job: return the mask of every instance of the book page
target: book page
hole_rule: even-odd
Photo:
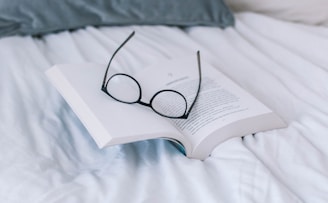
[[[236,121],[268,113],[272,111],[258,101],[224,75],[205,62],[201,60],[202,80],[200,93],[195,105],[192,110],[188,119],[170,119],[173,125],[183,133],[191,141],[193,146],[195,147],[210,134],[219,129]],[[161,89],[172,89],[178,91],[186,97],[189,108],[196,95],[199,78],[198,73],[197,59],[196,55],[177,60],[164,62],[151,67],[147,70],[147,74],[142,73],[139,81],[143,81],[143,85],[147,88],[147,95],[150,96]],[[159,81],[160,75],[165,76]],[[156,81],[151,78],[153,77],[158,79]]]
[[[46,72],[48,76],[59,91],[88,130],[100,148],[109,145],[120,144],[149,139],[165,137],[178,139],[185,145],[183,138],[179,132],[167,121],[155,113],[150,108],[137,104],[127,104],[116,101],[100,90],[102,81],[106,66],[97,64],[68,64],[66,65],[58,65]]]
[[[175,125],[192,139],[195,146],[196,145],[209,134],[218,129],[230,124],[230,123],[250,117],[271,112],[271,111],[248,94],[221,74],[214,71],[209,71],[206,73],[213,72],[209,75],[207,74],[203,76],[202,86],[200,95],[193,111],[188,120],[178,120],[174,121]],[[183,83],[176,87],[179,88],[189,88],[193,87],[187,83]],[[213,77],[219,78],[215,80]]]

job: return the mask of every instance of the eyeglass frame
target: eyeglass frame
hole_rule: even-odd
[[[113,59],[120,49],[134,36],[135,32],[134,30],[128,37],[115,51],[110,59],[105,72],[101,88],[101,92],[102,91],[109,96],[115,100],[122,103],[129,104],[133,104],[137,103],[144,106],[151,108],[153,111],[161,116],[168,118],[175,119],[187,119],[199,96],[199,94],[201,87],[202,76],[201,69],[200,52],[198,49],[197,54],[198,67],[199,77],[199,81],[197,90],[195,98],[188,110],[188,103],[186,98],[179,92],[175,90],[169,89],[164,89],[157,92],[151,98],[149,103],[144,103],[146,102],[141,101],[142,95],[142,90],[140,85],[138,81],[133,77],[127,74],[123,73],[117,73],[113,75],[107,79],[107,77],[110,65]],[[179,116],[168,116],[163,114],[159,112],[154,108],[153,109],[152,103],[155,97],[159,94],[163,92],[167,92],[168,91],[173,92],[178,94],[179,95],[184,99],[185,103],[185,109],[183,115]],[[120,100],[116,98],[109,93],[107,89],[109,81],[114,77],[120,75],[128,77],[134,81],[137,85],[139,89],[139,96],[137,100],[132,102],[128,102],[123,100]]]

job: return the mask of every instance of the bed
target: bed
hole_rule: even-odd
[[[35,203],[52,202],[185,202],[222,202],[226,203],[249,202],[289,202],[323,203],[328,201],[328,56],[328,28],[322,19],[315,21],[304,21],[292,12],[293,19],[280,18],[264,9],[248,7],[237,1],[228,1],[234,15],[234,25],[225,27],[200,25],[178,26],[161,24],[143,25],[138,23],[122,25],[85,26],[78,28],[36,33],[14,34],[13,28],[0,39],[0,201],[6,203],[31,202]],[[187,158],[167,140],[150,140],[99,149],[87,131],[65,101],[47,79],[44,72],[54,64],[91,62],[105,65],[111,54],[132,30],[136,31],[135,44],[122,54],[118,62],[124,71],[135,72],[157,60],[175,58],[199,49],[206,60],[272,109],[287,122],[288,127],[231,139],[217,146],[210,157],[203,161]],[[328,6],[326,2],[319,7]],[[287,11],[282,8],[275,11]]]

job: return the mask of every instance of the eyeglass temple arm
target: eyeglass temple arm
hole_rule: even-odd
[[[198,68],[199,74],[199,82],[197,91],[196,96],[187,113],[186,114],[187,118],[190,113],[192,109],[195,104],[198,97],[200,91],[202,78],[201,67],[200,55],[200,51],[197,51]]]
[[[108,80],[106,83],[107,75],[108,71],[111,63],[113,59],[119,50],[134,36],[135,32],[134,30],[128,37],[115,51],[110,59],[106,69],[106,71],[104,75],[103,83],[102,84],[102,88],[106,86],[107,86]]]

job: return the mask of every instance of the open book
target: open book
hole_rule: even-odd
[[[85,126],[100,148],[113,145],[158,138],[168,139],[182,145],[187,157],[203,160],[210,155],[215,146],[230,138],[277,128],[284,127],[285,123],[272,111],[212,66],[205,62],[201,61],[202,79],[200,92],[195,104],[187,119],[171,119],[160,116],[150,109],[138,104],[127,104],[116,101],[101,91],[101,83],[104,76],[106,65],[92,64],[72,64],[56,65],[47,71],[46,74]],[[140,83],[142,91],[142,101],[149,102],[149,98],[156,92],[162,89],[170,89],[177,90],[187,98],[188,106],[195,97],[199,78],[196,55],[173,60],[164,60],[140,70],[132,76]]]

